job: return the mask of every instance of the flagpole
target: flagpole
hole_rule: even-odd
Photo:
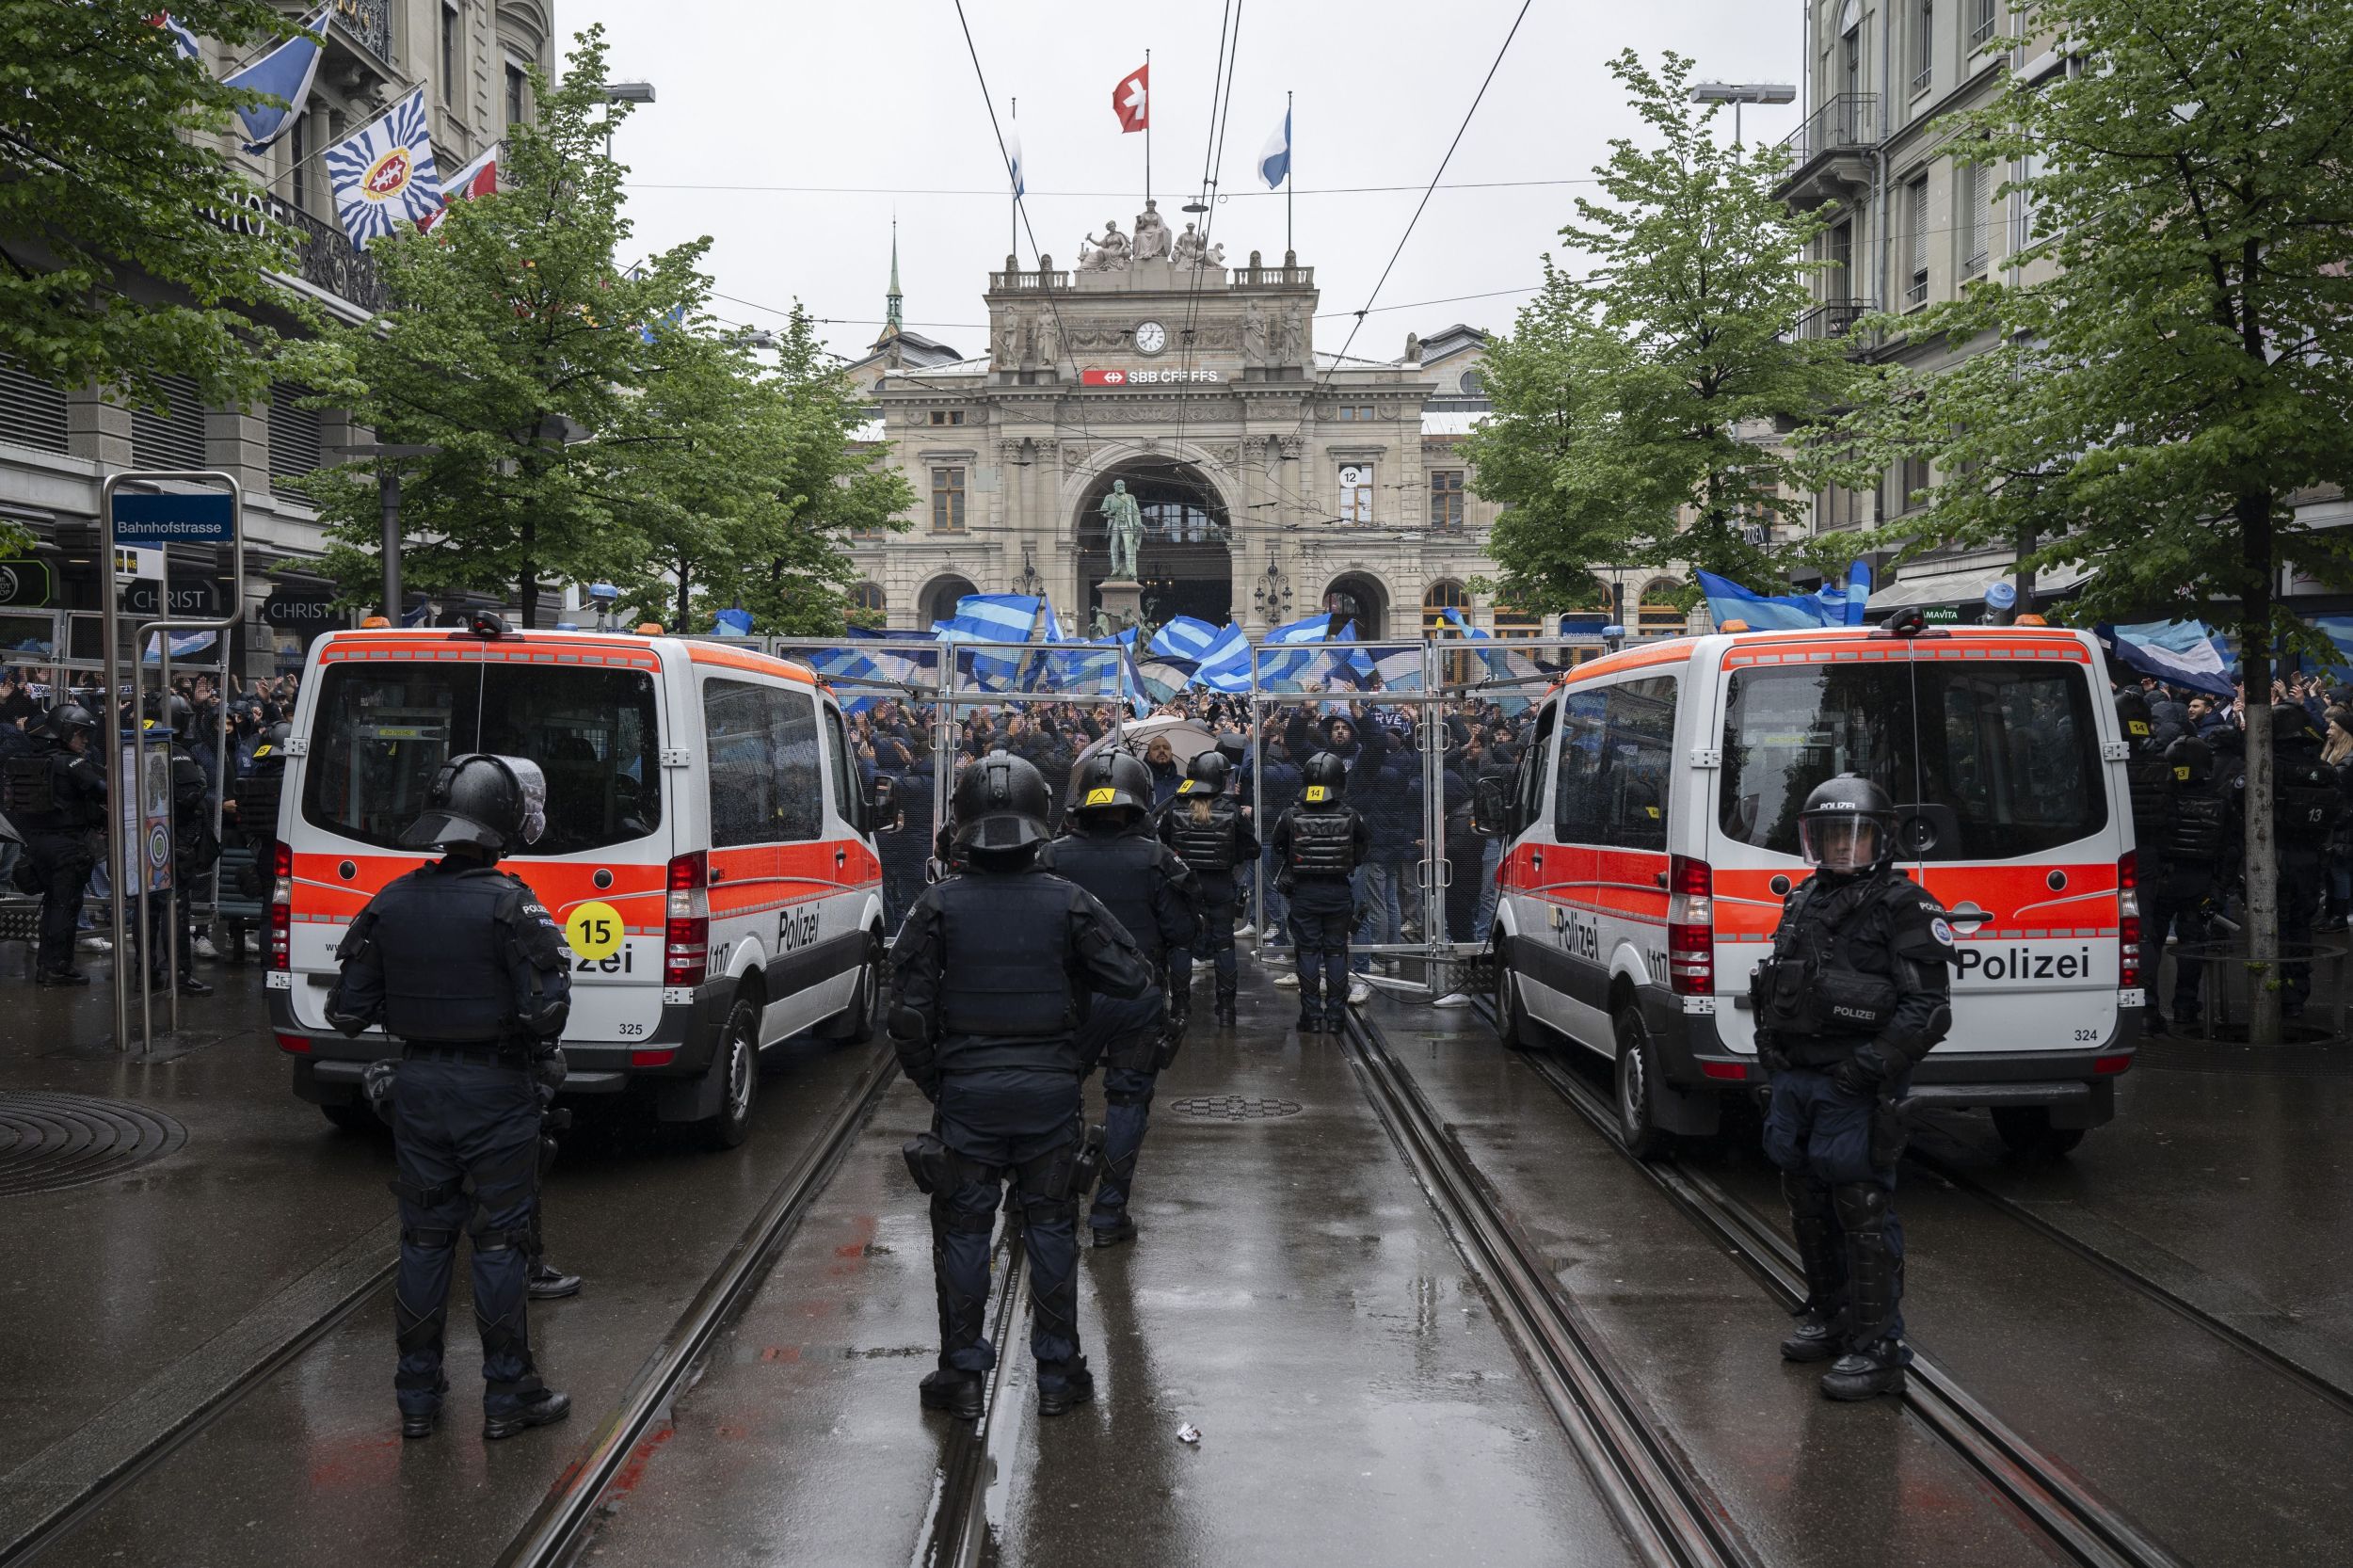
[[[1009,255],[1015,256],[1017,263],[1019,232],[1019,193],[1016,176],[1009,168],[1009,178],[1016,181],[1012,189],[1009,230],[1010,235]],[[1016,141],[1017,147],[1017,95],[1011,99],[1011,118],[1016,123]]]
[[[1151,53],[1148,47],[1145,52],[1146,62],[1144,74],[1146,83],[1144,110],[1145,114],[1144,133],[1145,136],[1145,184],[1144,195],[1148,206],[1151,200],[1151,116],[1149,104],[1150,96],[1157,89],[1149,84],[1148,69],[1150,64]]]
[[[1296,254],[1292,241],[1292,200],[1295,189],[1295,153],[1293,150],[1292,92],[1287,88],[1285,132],[1286,187],[1286,265],[1290,264],[1290,258]]]

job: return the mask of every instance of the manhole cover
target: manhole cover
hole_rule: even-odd
[[[1176,1115],[1195,1119],[1235,1121],[1286,1117],[1298,1113],[1303,1109],[1300,1103],[1279,1098],[1254,1098],[1238,1096],[1194,1096],[1176,1099],[1170,1107]]]
[[[140,1105],[68,1094],[45,1092],[0,1092],[0,1197],[55,1191],[105,1179],[178,1149],[185,1141],[185,1128],[173,1118]]]

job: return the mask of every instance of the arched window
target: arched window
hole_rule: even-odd
[[[1449,580],[1432,584],[1426,592],[1423,600],[1422,626],[1425,636],[1440,636],[1449,633],[1450,627],[1444,614],[1447,609],[1454,609],[1467,620],[1471,601],[1467,591],[1461,584]]]
[[[1497,605],[1494,614],[1494,632],[1497,638],[1534,637],[1543,634],[1543,618],[1535,614]]]
[[[1465,395],[1472,397],[1485,396],[1485,386],[1482,374],[1476,368],[1462,373],[1458,379],[1458,389]]]
[[[1640,636],[1678,635],[1688,631],[1688,613],[1674,602],[1681,585],[1669,580],[1657,580],[1646,586],[1640,600],[1635,633]]]
[[[880,626],[886,617],[888,605],[885,590],[878,584],[868,582],[856,584],[850,592],[849,599],[853,618],[862,625]]]

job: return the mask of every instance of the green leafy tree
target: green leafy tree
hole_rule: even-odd
[[[850,533],[904,527],[896,518],[914,499],[904,479],[852,445],[852,433],[865,415],[848,385],[830,364],[808,319],[797,312],[776,343],[777,368],[763,371],[740,342],[676,334],[667,364],[648,380],[632,410],[635,440],[649,449],[639,469],[640,503],[632,521],[648,548],[609,572],[633,609],[679,630],[707,630],[716,611],[740,605],[753,614],[756,630],[777,634],[827,634],[840,632],[846,608],[842,589],[855,576],[847,547]]]
[[[2267,978],[2280,952],[2269,697],[2276,653],[2308,633],[2274,598],[2282,569],[2291,566],[2340,587],[2353,582],[2353,543],[2298,519],[2293,498],[2353,479],[2353,281],[2345,268],[2353,245],[2353,8],[2306,0],[2022,0],[2028,32],[2066,40],[2090,68],[2040,84],[2017,83],[1996,103],[1946,127],[1989,167],[2036,168],[1996,193],[2025,192],[2034,238],[2008,276],[1974,286],[1962,299],[1881,326],[1984,350],[1935,376],[1892,375],[1854,422],[1867,466],[1924,456],[1937,467],[1921,538],[2026,545],[2025,567],[2085,561],[2097,568],[2073,613],[2087,620],[2196,616],[2231,623],[2238,636],[2247,689],[2246,869],[2251,963]],[[2256,986],[2256,1037],[2277,1037],[2279,991]]]
[[[1654,71],[1629,50],[1611,64],[1647,134],[1612,142],[1596,200],[1580,199],[1561,238],[1591,260],[1583,275],[1547,265],[1543,294],[1522,312],[1517,336],[1504,346],[1496,420],[1479,443],[1482,492],[1528,513],[1497,530],[1494,552],[1508,582],[1559,596],[1575,591],[1581,556],[1609,546],[1609,564],[1686,561],[1760,586],[1785,566],[1770,545],[1750,542],[1747,528],[1810,490],[1809,438],[1845,400],[1858,375],[1838,340],[1799,337],[1798,319],[1811,308],[1809,246],[1828,222],[1824,212],[1796,213],[1774,195],[1788,154],[1718,141],[1715,106],[1689,103],[1691,60],[1668,53]]]
[[[295,270],[282,232],[244,233],[216,219],[256,190],[227,152],[232,109],[277,101],[223,87],[207,62],[181,58],[152,0],[0,0],[0,353],[53,385],[71,388],[96,382],[143,404],[161,404],[161,377],[188,376],[208,402],[243,402],[267,384],[269,328],[255,318],[265,304],[283,320],[305,315],[292,295],[270,284],[266,272]],[[174,18],[197,33],[242,46],[285,34],[287,20],[262,0],[189,0],[171,8]]]
[[[584,579],[637,551],[647,468],[661,449],[641,440],[633,406],[673,352],[664,343],[708,294],[697,267],[709,239],[683,244],[626,270],[615,259],[632,232],[621,213],[623,169],[603,152],[611,121],[629,107],[604,102],[601,29],[580,35],[561,86],[535,77],[539,120],[510,127],[497,195],[455,202],[428,234],[407,230],[370,248],[395,307],[380,321],[337,333],[318,347],[289,351],[306,380],[388,442],[440,447],[407,470],[403,479],[404,583],[421,590],[511,592],[527,623],[536,617],[544,585]],[[360,602],[372,601],[380,561],[375,470],[365,461],[315,475],[310,487],[328,526],[328,568]]]

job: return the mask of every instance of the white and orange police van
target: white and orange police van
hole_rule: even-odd
[[[1898,865],[1948,909],[1961,961],[1954,981],[1952,1031],[1913,1074],[1913,1096],[1925,1105],[1989,1109],[2006,1142],[2060,1151],[2114,1115],[2114,1078],[2132,1064],[2144,986],[2133,842],[2119,735],[2099,647],[2089,633],[2041,626],[1922,629],[1721,632],[1633,647],[1577,666],[1529,713],[1497,909],[1497,1016],[1508,1042],[1528,1044],[1540,1024],[1614,1060],[1618,1116],[1628,1145],[1651,1153],[1670,1136],[1714,1131],[1721,1094],[1759,1080],[1749,982],[1769,948],[1786,892],[1812,870],[1799,855],[1798,814],[1816,785],[1848,772],[1879,781],[1899,806]]]
[[[536,761],[547,778],[546,830],[529,851],[501,863],[531,885],[562,928],[573,959],[567,1094],[616,1093],[642,1081],[661,1119],[701,1123],[714,1142],[731,1146],[746,1135],[762,1047],[805,1030],[857,1038],[869,1033],[881,992],[884,924],[872,816],[837,700],[807,667],[740,647],[670,636],[513,630],[487,615],[462,629],[359,629],[320,637],[308,655],[283,784],[267,964],[275,1040],[294,1062],[294,1092],[345,1126],[369,1114],[358,1093],[362,1070],[398,1047],[376,1032],[347,1040],[328,1026],[324,1012],[344,932],[376,891],[425,858],[399,843],[442,762],[467,752],[511,754]]]

